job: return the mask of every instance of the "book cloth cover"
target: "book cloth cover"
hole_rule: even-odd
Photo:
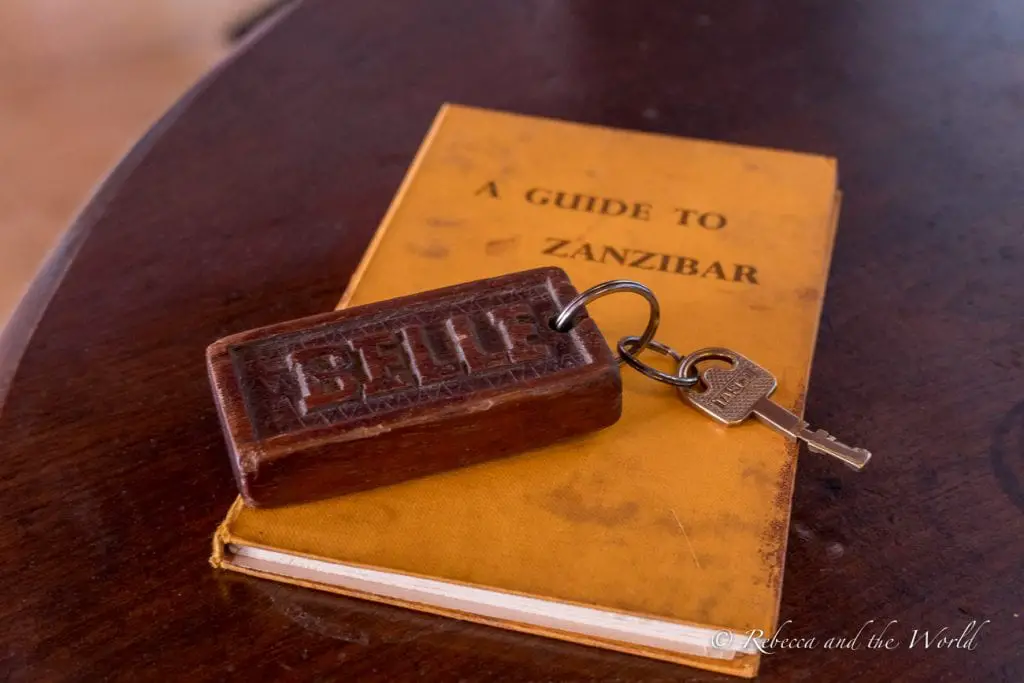
[[[778,377],[777,403],[802,412],[827,275],[837,212],[837,163],[826,157],[617,130],[448,105],[441,110],[340,305],[351,306],[544,265],[561,266],[579,290],[615,277],[635,279],[654,289],[663,310],[657,338],[684,352],[707,346],[731,347],[772,371]],[[673,389],[623,367],[623,416],[615,426],[538,451],[355,495],[284,508],[259,510],[235,504],[215,538],[214,564],[233,569],[228,544],[241,544],[672,621],[743,632],[758,628],[770,635],[777,622],[797,454],[797,445],[755,420],[729,429],[684,404]],[[649,312],[642,298],[621,293],[587,306],[612,348],[619,337],[642,332]],[[752,677],[758,668],[757,654],[718,660],[549,634]]]

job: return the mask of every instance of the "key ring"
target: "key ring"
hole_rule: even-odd
[[[652,343],[660,321],[660,307],[654,293],[646,286],[638,282],[626,279],[619,279],[604,282],[589,288],[580,293],[566,304],[564,308],[556,315],[551,324],[553,329],[559,332],[568,332],[571,328],[571,322],[574,315],[587,303],[612,293],[623,291],[636,293],[644,297],[650,305],[650,315],[648,323],[642,335],[635,337],[634,348],[639,352]],[[629,362],[620,352],[619,363]]]
[[[697,363],[705,361],[714,360],[726,361],[732,365],[736,363],[736,354],[729,349],[718,347],[709,347],[696,350],[680,360],[678,360],[677,375],[681,378],[690,376],[691,372],[695,383],[699,377],[699,373],[696,367]]]
[[[673,359],[677,365],[677,374],[669,374],[656,369],[638,359],[637,354],[633,349],[637,348],[640,337],[634,336],[624,336],[618,341],[617,348],[621,360],[637,371],[649,378],[680,388],[687,388],[692,387],[698,383],[699,377],[693,365],[687,365],[688,356],[684,356],[670,346],[654,340],[650,341],[646,347]],[[689,374],[692,369],[694,374]]]

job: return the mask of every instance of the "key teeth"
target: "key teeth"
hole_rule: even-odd
[[[834,436],[824,431],[819,429],[818,433],[828,441],[853,451],[859,452],[868,453],[866,449],[850,446],[845,443],[840,441]]]
[[[846,446],[846,445],[839,441],[833,436],[827,432],[822,429],[815,430],[815,435],[820,439],[835,443],[839,445]]]
[[[817,429],[814,434],[820,439],[833,443],[861,456],[863,461],[856,463],[840,458],[845,464],[858,471],[862,470],[870,460],[872,456],[871,452],[863,448],[850,446],[840,441],[835,437],[822,429]],[[821,447],[815,448],[813,442],[807,442],[809,449],[824,455],[830,455],[835,456],[835,453],[829,453]]]

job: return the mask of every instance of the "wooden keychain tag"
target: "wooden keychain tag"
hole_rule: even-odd
[[[593,321],[582,312],[570,330],[557,332],[549,322],[578,294],[563,270],[548,266],[259,328],[222,339],[207,349],[207,366],[239,490],[247,504],[257,506],[285,505],[374,488],[518,453],[613,424],[621,414],[621,381],[617,359]]]

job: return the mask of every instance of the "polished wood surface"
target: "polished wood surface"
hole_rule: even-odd
[[[622,385],[617,359],[586,310],[574,317],[572,331],[557,332],[549,322],[578,292],[563,269],[546,266],[289,321],[233,335],[214,343],[207,351],[208,370],[239,490],[248,505],[266,507],[294,504],[368,490],[508,456],[607,427],[621,417]]]
[[[304,2],[189,94],[150,132],[108,180],[72,228],[73,243],[53,265],[53,297],[36,296],[0,344],[12,380],[0,420],[4,631],[0,670],[7,680],[650,680],[721,680],[690,669],[215,573],[206,564],[210,535],[236,493],[203,368],[205,345],[229,333],[332,308],[438,107],[445,100],[616,126],[832,154],[840,158],[844,205],[807,408],[808,419],[871,446],[877,456],[863,474],[846,478],[823,458],[801,457],[780,614],[794,637],[853,636],[864,623],[898,620],[888,634],[901,642],[891,649],[781,648],[762,663],[764,681],[1018,681],[1024,679],[1024,208],[1022,200],[1024,7],[1014,2],[935,0],[903,2],[470,3],[345,3]],[[971,620],[987,621],[969,649],[909,647],[913,629],[962,631]]]

